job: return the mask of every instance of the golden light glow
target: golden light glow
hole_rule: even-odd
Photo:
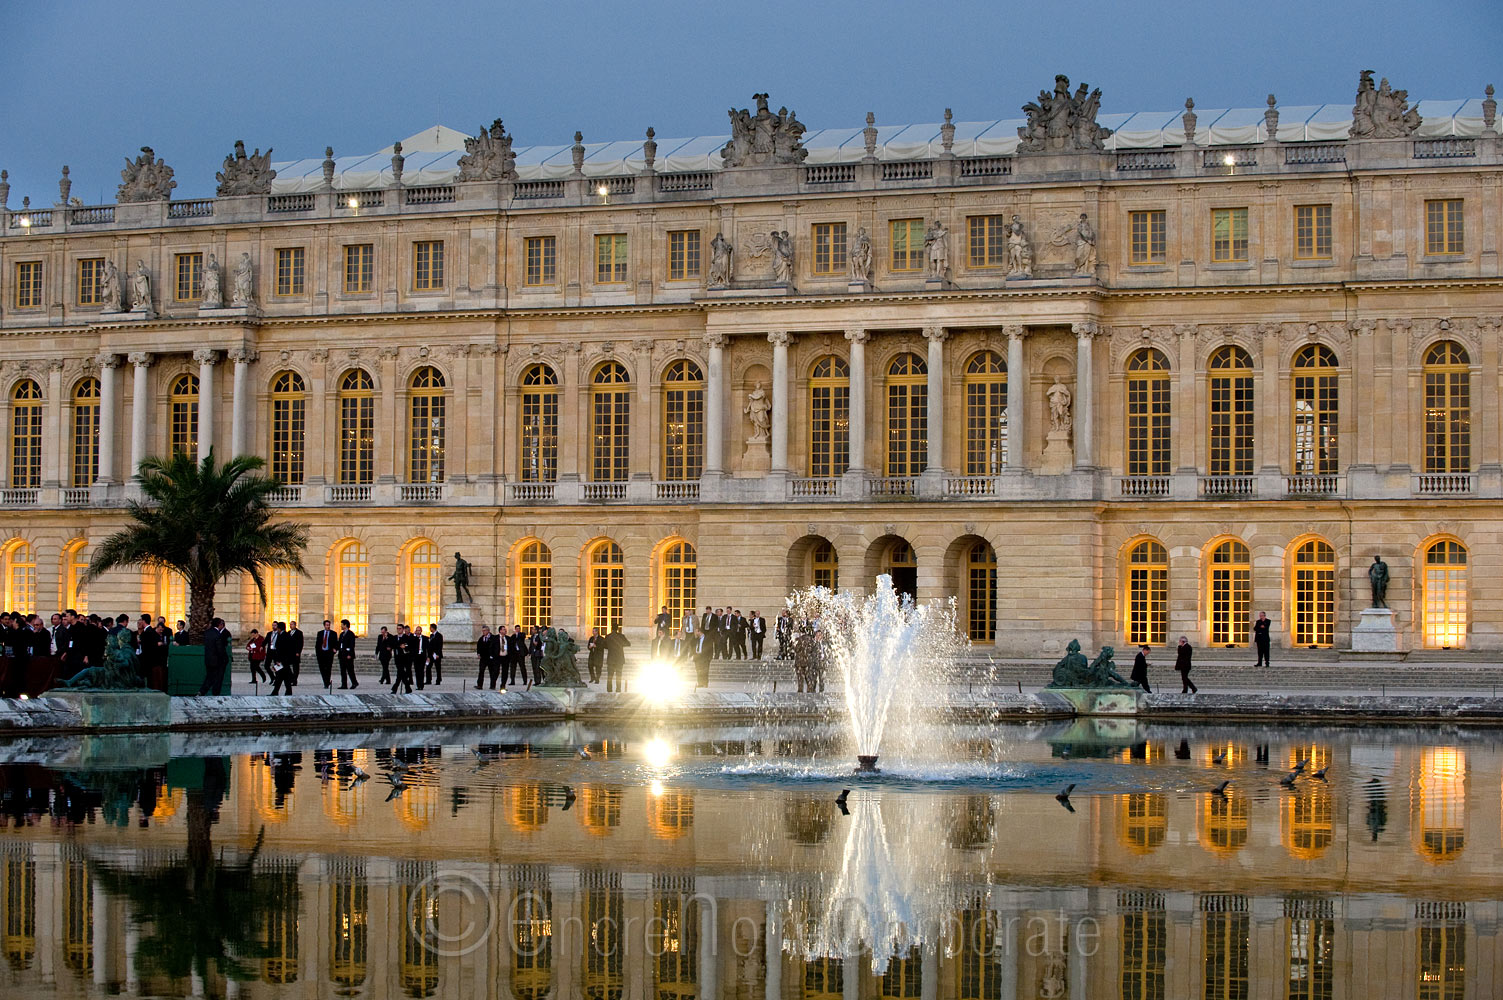
[[[659,659],[652,659],[642,665],[635,682],[635,688],[648,702],[658,705],[669,703],[678,700],[688,689],[688,684],[675,664]]]
[[[670,743],[661,737],[654,737],[645,744],[643,751],[644,760],[652,767],[659,768],[666,766],[675,756],[675,749]]]

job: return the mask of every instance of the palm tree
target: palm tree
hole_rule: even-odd
[[[219,465],[212,450],[200,463],[183,453],[168,459],[149,457],[141,461],[138,476],[145,500],[130,502],[131,524],[103,540],[85,575],[90,580],[115,567],[142,566],[175,571],[184,578],[189,598],[188,628],[191,642],[199,643],[213,618],[216,587],[231,574],[246,573],[255,583],[262,601],[266,602],[265,569],[288,569],[303,573],[302,553],[307,543],[307,525],[298,523],[271,523],[275,513],[270,499],[281,483],[256,473],[265,465],[261,458],[244,454]]]

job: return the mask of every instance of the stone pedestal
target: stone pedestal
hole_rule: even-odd
[[[446,643],[451,643],[456,641],[473,643],[479,637],[481,625],[484,624],[479,606],[473,603],[452,603],[444,605],[444,614],[438,623],[440,632],[444,635]],[[493,633],[499,628],[492,628]]]
[[[863,280],[852,280],[848,282],[848,293],[855,294],[863,294],[872,290],[872,286],[870,282]]]
[[[55,690],[44,695],[48,699],[67,704],[77,711],[83,725],[89,728],[112,729],[160,728],[171,724],[171,704],[168,695],[155,691]]]
[[[747,442],[741,459],[740,468],[736,475],[739,477],[762,476],[771,469],[770,455],[767,442]]]
[[[1048,475],[1058,475],[1070,472],[1074,467],[1073,453],[1070,443],[1070,432],[1065,429],[1054,429],[1048,433],[1041,463],[1041,473]]]
[[[1361,613],[1359,622],[1352,630],[1352,651],[1357,652],[1390,653],[1399,651],[1398,635],[1393,622],[1394,612],[1386,608],[1366,608]]]
[[[99,313],[99,321],[113,323],[122,322],[147,321],[155,319],[155,312],[151,309],[133,309],[129,310],[109,311]]]
[[[252,319],[259,318],[260,312],[258,305],[203,306],[199,309],[198,316],[206,318],[245,318]]]

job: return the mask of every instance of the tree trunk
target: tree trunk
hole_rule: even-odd
[[[190,643],[200,644],[209,627],[214,614],[215,587],[213,583],[189,583],[189,603],[188,630]]]

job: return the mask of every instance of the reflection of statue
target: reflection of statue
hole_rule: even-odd
[[[101,302],[104,310],[108,312],[114,312],[120,310],[122,306],[122,292],[121,281],[118,269],[112,259],[107,259],[104,265],[99,284]]]
[[[766,443],[769,438],[771,404],[764,389],[762,382],[758,382],[753,390],[748,396],[743,412],[749,417],[753,431],[747,441],[748,445]]]
[[[459,181],[494,181],[506,179],[516,180],[515,155],[512,150],[513,138],[505,132],[500,118],[494,120],[489,129],[482,128],[476,137],[465,139],[466,154],[458,158]]]
[[[1095,660],[1088,662],[1081,652],[1078,640],[1072,639],[1067,647],[1067,653],[1054,667],[1049,688],[1096,688],[1129,687],[1135,686],[1120,676],[1115,670],[1113,646],[1104,646]]]
[[[235,266],[233,274],[234,281],[232,305],[236,307],[246,307],[251,305],[253,296],[252,283],[252,274],[253,270],[250,255],[247,251]]]
[[[711,242],[711,259],[708,282],[711,287],[724,287],[732,281],[733,273],[733,248],[729,240],[725,238],[723,232],[718,232]]]
[[[948,230],[941,221],[937,220],[925,233],[924,242],[928,264],[928,279],[944,279],[949,269],[950,239]]]
[[[1041,972],[1038,996],[1041,1000],[1061,1000],[1067,995],[1067,969],[1064,955],[1056,953],[1045,954]]]
[[[769,109],[767,93],[753,95],[757,108],[755,116],[747,109],[729,109],[732,134],[720,153],[725,167],[754,166],[801,163],[808,155],[800,140],[806,129],[785,106],[774,115]]]
[[[1088,85],[1083,82],[1072,96],[1069,90],[1069,78],[1057,74],[1053,92],[1041,91],[1037,103],[1030,102],[1022,107],[1027,117],[1027,125],[1018,129],[1020,153],[1086,150],[1100,150],[1104,148],[1103,140],[1112,132],[1096,123],[1101,95],[1099,88],[1088,92]]]
[[[1390,577],[1387,565],[1382,559],[1380,555],[1375,555],[1374,560],[1367,571],[1371,588],[1372,608],[1387,608],[1386,595]]]
[[[872,279],[874,257],[872,241],[865,227],[860,227],[857,232],[852,243],[848,259],[850,281],[870,283]]]
[[[1033,260],[1031,247],[1026,237],[1023,225],[1018,215],[1014,214],[1008,227],[1007,243],[1008,261],[1008,277],[1032,278]]]
[[[252,155],[246,155],[244,141],[236,140],[233,155],[226,157],[222,170],[216,176],[218,181],[217,196],[257,195],[269,193],[276,173],[270,166],[270,147],[263,155],[258,148]]]
[[[471,571],[471,564],[462,558],[461,553],[455,552],[455,567],[449,578],[454,583],[456,603],[463,604],[473,603],[470,587]]]
[[[774,230],[770,235],[772,244],[774,280],[779,284],[792,285],[794,270],[794,252],[793,243],[786,230],[781,232]]]
[[[219,308],[222,304],[222,269],[214,254],[210,253],[203,270],[202,303],[203,308]]]
[[[138,260],[138,266],[132,278],[132,302],[131,307],[133,311],[150,311],[152,306],[151,281],[150,271],[143,260]]]
[[[1085,213],[1081,213],[1075,228],[1075,267],[1077,276],[1095,276],[1097,265],[1096,235]]]
[[[1057,378],[1046,392],[1050,410],[1051,431],[1069,431],[1070,425],[1072,395],[1069,389]]]
[[[75,689],[111,690],[140,688],[143,682],[137,669],[137,655],[134,644],[134,633],[127,630],[122,630],[107,637],[103,664],[81,670],[60,686]]]

